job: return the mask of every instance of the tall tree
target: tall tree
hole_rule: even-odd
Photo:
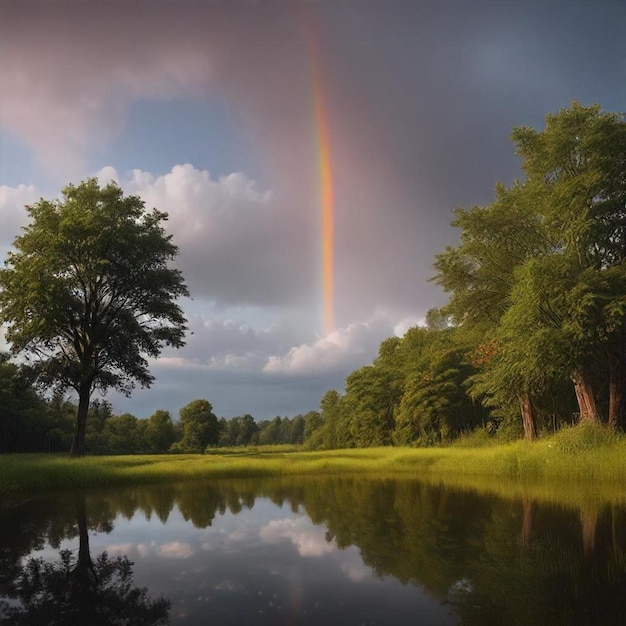
[[[114,182],[101,187],[96,179],[89,179],[76,186],[70,185],[63,190],[61,200],[42,200],[26,208],[32,221],[17,238],[0,274],[0,320],[8,325],[7,338],[14,353],[23,353],[32,360],[39,381],[59,389],[73,388],[78,395],[78,407],[71,455],[82,456],[85,451],[85,428],[90,399],[94,390],[112,388],[129,395],[136,383],[148,387],[153,381],[146,358],[159,356],[163,345],[184,346],[185,318],[175,299],[189,294],[180,271],[168,266],[178,252],[162,225],[167,215],[156,210],[146,211],[143,201],[137,196],[125,196]]]
[[[526,174],[526,180],[507,189],[500,184],[494,205],[460,213],[456,225],[462,227],[461,244],[439,256],[436,265],[439,272],[435,280],[453,294],[447,310],[466,330],[484,329],[477,344],[498,346],[495,359],[484,363],[485,377],[490,376],[491,395],[506,387],[519,400],[527,437],[532,438],[534,429],[531,396],[552,385],[558,378],[569,378],[573,383],[582,419],[599,421],[594,375],[598,365],[609,372],[608,423],[616,424],[621,416],[623,387],[626,380],[626,304],[623,297],[626,281],[626,127],[623,116],[604,112],[598,106],[584,107],[577,103],[547,117],[544,131],[524,127],[514,129],[512,138]]]
[[[536,306],[551,313],[547,323],[537,328],[540,333],[546,326],[557,332],[566,346],[571,363],[565,374],[571,377],[576,391],[581,418],[595,421],[599,419],[593,382],[594,363],[603,355],[609,374],[610,393],[608,422],[616,426],[620,416],[622,391],[625,379],[626,361],[625,329],[626,325],[626,304],[623,297],[626,279],[626,122],[623,115],[604,112],[598,104],[587,108],[575,102],[571,107],[547,116],[545,128],[541,131],[526,127],[515,128],[513,138],[527,175],[526,186],[536,200],[536,206],[552,242],[550,254],[560,257],[551,285],[553,296],[536,299]]]
[[[496,331],[511,304],[511,295],[516,282],[516,269],[522,266],[528,259],[544,253],[550,245],[529,192],[525,186],[517,182],[509,188],[501,184],[496,185],[496,201],[485,207],[475,206],[469,210],[458,210],[453,225],[461,229],[461,241],[457,247],[450,247],[436,259],[435,267],[439,273],[433,279],[452,295],[444,310],[457,326],[462,326],[465,334],[472,337],[477,347],[494,346]],[[511,387],[509,378],[505,381],[489,372],[495,363],[482,354],[480,363],[490,384],[487,391],[491,397],[504,388],[520,411],[526,439],[533,440],[537,432],[531,401],[531,385],[523,374],[515,378],[515,384]]]

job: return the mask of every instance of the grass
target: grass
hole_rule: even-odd
[[[597,492],[602,487],[612,490],[619,489],[626,483],[626,437],[615,434],[599,426],[582,425],[562,430],[553,436],[531,443],[520,441],[501,445],[455,446],[423,449],[403,448],[375,448],[323,451],[305,451],[291,447],[272,447],[219,449],[205,455],[104,456],[73,459],[56,455],[5,455],[0,458],[0,497],[11,494],[202,479],[283,476],[366,474],[376,477],[406,476],[467,486],[480,484],[510,491],[516,486],[532,484],[554,485],[557,490],[566,482]]]

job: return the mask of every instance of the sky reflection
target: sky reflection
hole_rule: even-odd
[[[390,576],[379,577],[363,561],[357,548],[350,546],[340,549],[323,525],[314,525],[301,507],[279,506],[264,498],[257,498],[252,508],[243,507],[237,515],[228,510],[216,514],[210,525],[202,529],[186,519],[177,505],[173,507],[165,523],[155,515],[148,515],[138,510],[131,516],[119,513],[114,519],[111,533],[89,532],[89,543],[92,556],[105,551],[111,556],[127,556],[134,564],[134,584],[147,587],[152,597],[164,596],[171,601],[170,624],[390,624],[454,624],[458,619],[451,614],[451,608],[429,597],[414,585],[404,585]],[[32,555],[53,559],[59,551],[48,546]],[[58,548],[78,550],[78,538],[63,540]]]

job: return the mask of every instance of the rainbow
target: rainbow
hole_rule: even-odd
[[[323,310],[324,330],[327,335],[334,330],[334,186],[331,155],[330,133],[319,60],[320,56],[314,37],[309,36],[309,48],[311,68],[311,78],[317,154],[317,164],[319,180],[319,198],[321,217],[321,249]]]

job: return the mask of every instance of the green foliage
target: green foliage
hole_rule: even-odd
[[[463,434],[451,444],[457,447],[474,448],[489,447],[497,444],[498,442],[492,432],[486,427],[480,427],[466,434]]]
[[[6,335],[12,350],[34,360],[32,369],[41,383],[61,391],[71,386],[80,395],[73,454],[82,455],[84,451],[84,429],[90,395],[94,389],[114,388],[129,394],[135,383],[148,387],[152,381],[146,357],[158,357],[163,345],[183,346],[186,321],[176,299],[189,293],[179,271],[168,267],[178,250],[160,224],[168,216],[158,211],[147,212],[138,196],[123,197],[121,189],[112,182],[101,188],[95,178],[77,185],[65,187],[61,200],[42,200],[26,208],[32,221],[17,238],[0,274],[0,321],[7,325]]]
[[[259,428],[254,419],[249,413],[245,415],[234,417],[229,420],[220,421],[219,446],[247,446],[258,442],[258,432]]]
[[[556,449],[564,453],[575,455],[585,451],[595,450],[598,451],[611,446],[624,439],[614,431],[597,424],[589,422],[582,422],[577,425],[563,428],[550,439]]]
[[[521,406],[527,438],[537,429],[533,422],[547,419],[536,413],[565,381],[574,381],[581,418],[598,420],[597,401],[611,426],[620,423],[626,375],[626,250],[624,164],[626,160],[626,125],[623,116],[603,112],[599,106],[584,107],[574,102],[570,108],[546,117],[545,129],[515,128],[512,137],[527,177],[508,188],[498,184],[495,201],[491,205],[458,211],[454,225],[461,229],[461,243],[436,257],[437,282],[452,295],[444,311],[469,335],[474,335],[479,356],[482,348],[493,347],[489,357],[479,359],[479,374],[470,378],[468,388],[473,397],[494,410],[494,415],[508,417]],[[558,421],[567,421],[561,410],[552,408],[552,415],[559,414]],[[562,406],[570,404],[566,393]]]
[[[148,450],[152,453],[156,453],[167,452],[176,439],[176,434],[173,422],[169,411],[157,410],[148,420],[145,436]]]
[[[212,406],[207,400],[202,399],[198,399],[191,402],[184,407],[180,409],[179,413],[184,435],[178,445],[178,451],[187,452],[202,452],[208,446],[212,446],[217,445],[219,434],[219,426],[217,418],[213,413]]]
[[[49,438],[49,429],[45,419],[46,405],[33,388],[23,368],[13,363],[9,362],[8,355],[0,353],[0,452],[44,451],[49,449],[51,442]]]

